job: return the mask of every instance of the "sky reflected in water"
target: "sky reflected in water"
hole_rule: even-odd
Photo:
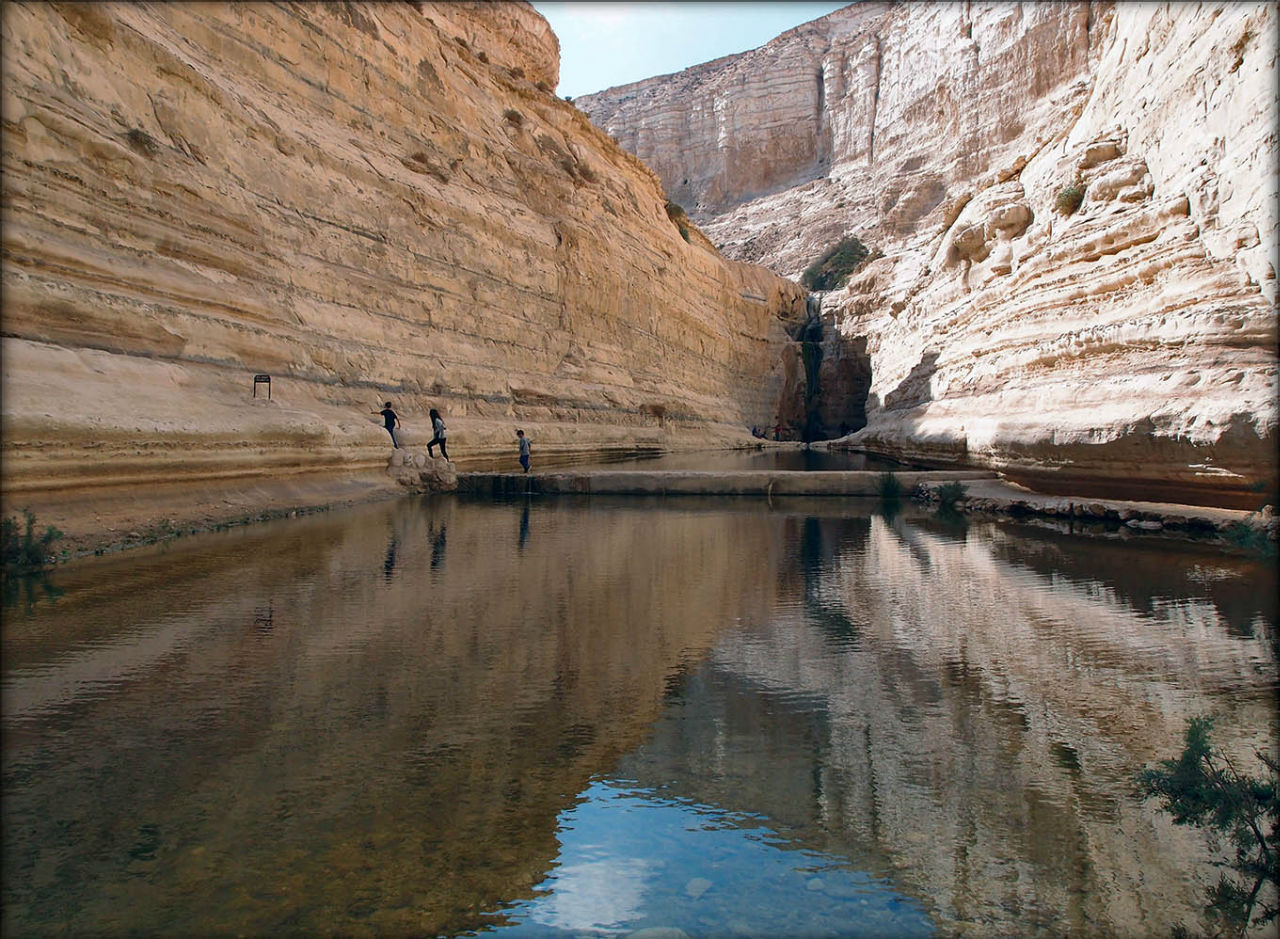
[[[513,905],[505,912],[511,923],[494,931],[505,936],[576,934],[581,932],[622,933],[642,929],[676,928],[689,933],[722,932],[762,935],[807,935],[926,936],[934,932],[923,906],[895,891],[890,883],[853,870],[845,860],[811,851],[782,838],[759,817],[736,814],[636,788],[618,780],[596,780],[582,795],[580,804],[562,815],[559,826],[560,854],[549,877],[536,888],[539,897]]]

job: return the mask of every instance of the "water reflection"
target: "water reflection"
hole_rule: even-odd
[[[17,609],[30,613],[39,601],[55,599],[62,591],[51,582],[47,571],[39,571],[34,573],[9,575],[3,576],[0,603],[4,610]]]
[[[1190,549],[1113,545],[988,522],[957,529],[908,507],[888,518],[853,500],[622,499],[594,498],[495,502],[430,497],[193,538],[145,556],[107,558],[53,574],[60,596],[4,618],[4,928],[7,933],[248,932],[447,934],[498,928],[625,930],[674,924],[693,934],[872,931],[1162,933],[1175,919],[1194,922],[1211,869],[1197,833],[1173,827],[1131,793],[1132,771],[1177,749],[1185,717],[1212,712],[1228,747],[1273,746],[1275,580],[1268,566]],[[607,902],[595,888],[602,874],[617,887]]]
[[[863,471],[886,472],[928,467],[894,461],[886,457],[846,451],[829,451],[825,449],[788,448],[784,449],[765,449],[711,450],[670,453],[619,453],[602,460],[598,453],[582,454],[540,454],[538,471],[593,469],[671,471]],[[509,460],[498,460],[485,464],[477,464],[476,469],[495,472],[512,472]]]
[[[920,903],[897,893],[889,882],[849,868],[848,863],[789,842],[762,824],[760,817],[728,812],[613,780],[594,780],[573,809],[563,814],[559,827],[560,855],[548,878],[538,886],[536,898],[513,904],[499,917],[503,936],[574,935],[647,929],[774,936],[843,935],[902,937],[933,935],[933,927]]]

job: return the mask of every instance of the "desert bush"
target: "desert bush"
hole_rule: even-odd
[[[849,236],[842,239],[826,251],[801,274],[800,282],[805,288],[812,291],[825,291],[835,289],[843,285],[849,276],[869,255],[869,250],[856,236]]]
[[[126,140],[132,149],[142,155],[152,158],[159,150],[159,144],[149,133],[139,128],[132,128],[125,134]]]
[[[665,207],[668,216],[677,227],[681,235],[686,242],[690,242],[689,222],[687,214],[683,207],[673,201],[667,200]]]
[[[62,537],[62,532],[52,526],[47,526],[43,533],[37,537],[35,533],[36,523],[34,514],[28,509],[23,509],[25,524],[11,516],[0,521],[0,543],[3,555],[3,570],[6,575],[32,573],[45,569],[48,565],[49,553],[52,543]]]
[[[953,481],[938,487],[937,494],[941,508],[952,512],[956,511],[957,503],[965,497],[967,493],[966,487],[960,481]]]
[[[880,498],[884,501],[896,501],[900,499],[904,491],[903,485],[896,475],[890,472],[884,472],[878,476],[878,490]]]
[[[1084,199],[1085,187],[1081,180],[1077,179],[1061,188],[1057,194],[1055,201],[1055,205],[1059,213],[1065,216],[1069,216],[1075,213],[1080,207]]]
[[[1222,531],[1221,536],[1228,544],[1246,552],[1273,559],[1277,554],[1277,546],[1265,529],[1256,528],[1242,521],[1236,521]]]

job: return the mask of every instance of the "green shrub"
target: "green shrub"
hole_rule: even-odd
[[[690,242],[689,222],[687,214],[683,207],[673,201],[667,200],[665,207],[668,216],[673,222],[686,242]]]
[[[35,515],[28,509],[24,509],[25,526],[14,517],[7,517],[0,521],[0,544],[2,544],[4,571],[6,575],[31,573],[45,569],[48,565],[48,555],[52,543],[64,535],[53,526],[48,526],[38,538],[35,534]]]
[[[1055,200],[1055,205],[1059,213],[1065,216],[1069,216],[1075,213],[1080,207],[1083,201],[1085,193],[1085,186],[1081,180],[1076,179],[1059,190]]]
[[[942,509],[954,512],[957,507],[957,503],[965,497],[967,493],[965,486],[960,481],[952,481],[939,487],[937,493]]]
[[[878,489],[880,498],[886,502],[895,502],[901,499],[904,490],[901,482],[896,475],[890,472],[884,472],[878,476]]]
[[[1228,870],[1208,891],[1209,901],[1204,910],[1214,926],[1213,935],[1244,936],[1251,923],[1258,928],[1276,920],[1280,907],[1275,904],[1280,881],[1277,856],[1280,851],[1280,788],[1277,784],[1280,766],[1266,754],[1255,752],[1268,774],[1260,779],[1239,773],[1229,758],[1211,744],[1212,718],[1199,717],[1187,721],[1184,749],[1177,759],[1160,761],[1158,768],[1142,770],[1137,780],[1143,796],[1160,798],[1162,809],[1172,815],[1174,823],[1208,829],[1215,843],[1225,838],[1234,852],[1234,859],[1219,863]]]
[[[128,131],[125,136],[130,147],[142,155],[152,157],[158,152],[159,146],[155,139],[147,132],[139,128],[133,128]]]
[[[1242,521],[1236,521],[1222,531],[1221,536],[1228,544],[1246,552],[1268,558],[1275,557],[1277,553],[1277,545],[1269,536],[1265,529],[1256,528]]]
[[[829,249],[803,272],[800,279],[802,286],[811,291],[827,291],[843,286],[849,276],[869,255],[869,250],[856,236],[848,236]]]

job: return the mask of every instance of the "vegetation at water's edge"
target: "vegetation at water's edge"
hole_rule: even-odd
[[[883,472],[878,478],[878,492],[882,501],[891,503],[900,500],[904,490],[903,485],[896,475],[890,472]]]
[[[966,496],[967,492],[966,487],[960,481],[953,481],[939,486],[937,493],[940,503],[940,508],[947,511],[956,511],[958,502]]]
[[[847,236],[830,248],[803,272],[800,278],[801,284],[810,291],[825,291],[835,289],[843,285],[849,275],[869,256],[870,250],[855,236]]]
[[[1162,809],[1172,815],[1175,824],[1196,826],[1209,832],[1216,849],[1224,842],[1234,857],[1217,865],[1227,870],[1209,890],[1205,913],[1211,936],[1243,937],[1251,926],[1262,927],[1274,922],[1280,912],[1277,897],[1280,890],[1280,767],[1274,759],[1258,751],[1255,755],[1267,771],[1261,779],[1240,773],[1227,755],[1213,747],[1210,737],[1214,720],[1203,717],[1188,720],[1183,751],[1176,759],[1161,760],[1157,768],[1142,770],[1137,779],[1143,796],[1160,798]],[[1189,936],[1186,927],[1179,923],[1174,930],[1176,936]]]
[[[1277,545],[1265,529],[1256,528],[1242,521],[1238,521],[1233,523],[1221,532],[1221,537],[1227,544],[1251,554],[1257,555],[1265,558],[1274,558],[1277,554]]]
[[[47,526],[41,535],[36,536],[36,518],[29,509],[23,509],[25,524],[13,516],[5,517],[0,523],[0,541],[3,553],[3,572],[6,576],[30,574],[43,570],[50,565],[49,553],[53,543],[62,537],[63,533],[53,526]]]

